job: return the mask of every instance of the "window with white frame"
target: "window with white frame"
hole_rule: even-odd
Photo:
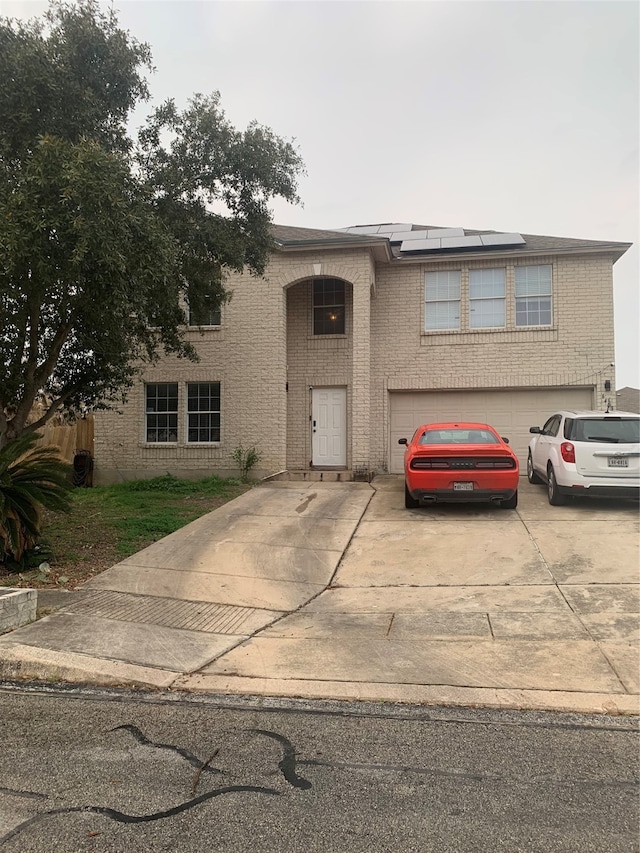
[[[208,383],[187,383],[187,439],[188,443],[199,442],[220,442],[220,382],[210,382]]]
[[[193,310],[189,306],[188,317],[188,326],[193,327],[221,326],[221,309],[219,305],[215,305],[210,297],[205,297],[205,307],[200,311]]]
[[[344,335],[346,310],[345,295],[345,282],[338,279],[328,278],[313,279],[312,285],[313,301],[313,335]]]
[[[145,408],[146,422],[146,441],[153,443],[166,443],[177,442],[178,422],[178,383],[148,383],[145,388],[146,402]]]
[[[506,314],[505,310],[506,300],[506,277],[504,268],[496,268],[494,269],[473,269],[469,271],[469,325],[470,329],[489,328],[501,328],[505,326]]]
[[[538,265],[536,266],[515,266],[515,291],[516,327],[552,325],[552,265]]]
[[[425,331],[460,330],[460,270],[454,271],[447,271],[427,272],[425,282]]]

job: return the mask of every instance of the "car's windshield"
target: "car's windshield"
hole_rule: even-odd
[[[616,443],[640,443],[640,418],[578,418],[574,420],[572,440],[577,441]]]
[[[499,444],[499,439],[490,430],[482,429],[457,429],[432,430],[427,430],[423,432],[419,440],[419,444],[439,445],[448,444]]]

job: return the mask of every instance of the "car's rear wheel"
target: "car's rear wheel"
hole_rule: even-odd
[[[548,465],[548,479],[547,484],[548,496],[548,500],[551,505],[556,506],[564,505],[566,502],[566,496],[559,491],[555,473],[552,465]]]
[[[500,507],[504,509],[516,509],[518,501],[518,494],[517,490],[511,498],[504,500],[500,502]]]
[[[419,508],[419,502],[417,499],[413,498],[409,491],[408,487],[405,480],[405,508],[410,509]]]
[[[529,483],[534,484],[539,484],[543,481],[535,471],[533,467],[532,456],[529,450],[527,461],[527,476]]]

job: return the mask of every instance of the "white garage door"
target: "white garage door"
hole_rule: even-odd
[[[591,409],[593,404],[593,393],[591,388],[578,387],[528,390],[428,392],[420,391],[404,392],[390,392],[390,473],[403,473],[403,447],[398,444],[398,439],[404,437],[409,439],[421,423],[455,421],[462,420],[488,423],[509,440],[510,444],[518,455],[523,469],[526,462],[527,451],[530,438],[529,426],[541,426],[557,409]]]

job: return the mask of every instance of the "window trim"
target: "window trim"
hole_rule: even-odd
[[[179,442],[180,382],[144,382],[144,443],[154,446],[176,446]],[[160,411],[157,407],[155,411],[149,411],[149,398],[148,394],[149,390],[153,385],[157,389],[160,386],[175,386],[176,391],[175,394],[176,406],[175,410],[170,410]],[[154,440],[149,438],[149,416],[162,416],[160,415],[175,416],[175,439],[162,441],[158,439]],[[172,428],[167,422],[167,426],[162,428],[158,426],[153,427],[157,436],[160,430],[164,429],[170,436]],[[156,389],[155,401],[163,398],[158,396]],[[166,398],[171,399],[173,395],[168,394]]]
[[[479,267],[468,269],[469,288],[468,293],[468,302],[467,311],[469,331],[486,330],[504,330],[507,326],[507,282],[506,267]],[[487,272],[502,272],[502,285],[503,295],[498,297],[494,296],[471,297],[472,279],[473,273],[485,273]],[[499,325],[484,325],[476,326],[472,324],[472,309],[473,303],[487,303],[490,302],[502,302],[502,312],[503,322]]]
[[[554,284],[557,272],[555,262],[551,259],[541,263],[519,263],[519,259],[506,259],[496,258],[494,263],[489,266],[476,265],[478,260],[470,258],[469,261],[460,261],[460,266],[452,269],[439,269],[431,263],[425,263],[422,270],[423,285],[421,327],[420,335],[425,346],[429,337],[440,336],[444,344],[447,335],[472,343],[477,340],[477,336],[492,335],[507,335],[502,340],[511,341],[510,333],[532,333],[542,335],[557,334],[557,328],[554,307]],[[505,278],[504,297],[495,297],[504,300],[504,326],[471,326],[471,303],[481,297],[471,298],[471,279],[474,272],[490,269],[503,269]],[[535,268],[546,267],[550,269],[550,285],[548,293],[542,294],[541,298],[548,299],[550,304],[550,322],[537,325],[516,325],[517,300],[533,297],[529,296],[516,297],[516,271],[523,268]],[[458,273],[460,277],[460,319],[458,328],[427,328],[428,305],[443,301],[450,301],[454,302],[459,300],[426,300],[426,290],[428,277],[437,273]]]
[[[424,316],[423,319],[423,332],[430,334],[458,332],[462,330],[462,269],[457,269],[453,270],[434,270],[426,271],[424,276],[423,305]],[[429,299],[427,291],[429,276],[433,275],[440,276],[445,272],[449,278],[453,274],[457,274],[458,295],[457,299]],[[436,327],[428,327],[428,305],[445,304],[458,304],[458,326]],[[450,287],[451,283],[449,280],[446,287]]]
[[[533,329],[545,329],[553,327],[554,320],[553,287],[554,272],[553,268],[553,264],[515,264],[514,269],[513,296],[514,300],[514,329],[518,330]],[[530,293],[519,295],[517,291],[518,287],[517,279],[519,270],[535,269],[538,268],[549,268],[549,289],[548,293]],[[548,297],[549,303],[549,311],[550,317],[549,322],[531,323],[518,324],[518,302],[533,299],[543,299]],[[538,311],[540,314],[540,309],[538,306]]]
[[[335,276],[320,276],[310,279],[311,301],[311,336],[315,338],[342,338],[347,336],[347,294],[346,281]],[[334,308],[338,310],[342,308],[343,314],[342,327],[342,331],[327,331],[329,332],[316,331],[316,309],[329,309]],[[316,283],[335,282],[342,286],[342,302],[337,302],[332,305],[316,305],[315,301],[316,297]]]
[[[223,439],[222,411],[223,407],[223,382],[219,379],[204,378],[199,380],[177,380],[171,381],[143,380],[142,401],[143,415],[140,445],[147,448],[206,447],[221,447]],[[217,432],[219,437],[210,441],[189,441],[189,416],[198,414],[218,415],[218,421]],[[189,387],[193,385],[218,385],[218,391],[219,409],[209,409],[205,411],[189,411]],[[165,412],[161,411],[148,411],[148,390],[149,386],[175,386],[177,390],[177,409]],[[175,434],[175,440],[155,441],[150,439],[148,421],[149,415],[173,415],[175,419],[175,430],[172,426],[162,427],[155,427],[156,432],[164,430]],[[209,427],[211,431],[216,427]]]
[[[210,323],[200,324],[192,322],[192,310],[190,305],[187,305],[187,329],[217,329],[222,327],[222,305],[220,305],[214,310],[210,305],[207,310],[210,312],[217,312],[220,321],[216,323]]]
[[[184,446],[192,446],[196,445],[205,446],[217,446],[221,444],[222,432],[222,386],[220,380],[204,380],[202,381],[185,382],[185,406],[184,417],[185,430],[183,441]],[[219,409],[214,409],[193,411],[189,409],[190,393],[190,386],[200,386],[202,385],[218,385],[218,391]],[[218,439],[204,440],[199,438],[193,441],[188,437],[191,429],[190,420],[190,415],[214,415],[218,414]],[[213,427],[209,426],[209,431],[212,431]],[[200,429],[199,425],[196,429]]]

